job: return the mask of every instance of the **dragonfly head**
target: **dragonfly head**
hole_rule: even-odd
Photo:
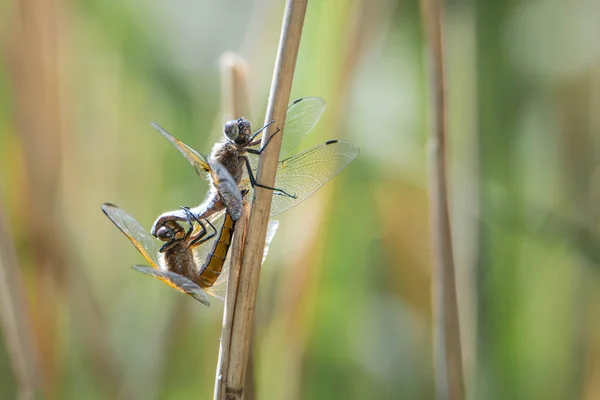
[[[159,240],[167,242],[172,241],[177,239],[181,239],[186,236],[186,231],[178,222],[173,220],[168,220],[170,221],[165,221],[162,225],[156,226],[156,230],[153,230],[153,233]]]
[[[230,141],[235,143],[239,145],[245,145],[250,139],[252,133],[251,128],[251,123],[247,119],[243,118],[237,118],[239,119],[227,121],[224,125],[224,134],[226,138]]]

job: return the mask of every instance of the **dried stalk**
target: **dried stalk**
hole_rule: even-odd
[[[233,320],[229,353],[229,362],[225,377],[225,395],[227,399],[240,399],[244,397],[245,381],[252,334],[253,316],[258,284],[273,191],[256,188],[248,224],[247,237],[244,245],[237,293],[233,308]],[[300,41],[308,0],[288,0],[286,6],[265,121],[267,123],[272,120],[276,121],[263,136],[263,145],[274,132],[276,128],[283,130]],[[267,149],[260,158],[257,176],[257,180],[265,185],[274,186],[275,177],[283,132],[274,136]]]
[[[247,226],[249,218],[250,206],[246,203],[244,206],[242,215],[236,224],[236,228],[232,245],[232,250],[230,266],[230,271],[227,289],[227,294],[225,302],[221,339],[216,378],[214,396],[214,400],[226,399],[226,380],[230,359],[231,336],[239,278],[239,273],[243,256],[244,245],[247,235]]]
[[[225,377],[229,362],[229,349],[231,337],[231,329],[233,322],[233,315],[234,305],[237,293],[238,281],[249,214],[249,204],[244,204],[242,216],[237,222],[233,242],[227,293],[223,318],[220,349],[216,373],[214,400],[225,399]],[[221,121],[245,115],[248,109],[247,70],[245,62],[238,56],[232,53],[226,53],[221,56],[222,79],[222,117]]]
[[[434,346],[434,362],[437,399],[445,399],[460,400],[464,398],[464,390],[458,309],[449,212],[448,207],[445,142],[447,129],[445,97],[446,93],[443,58],[442,0],[421,0],[422,16],[426,35],[430,68],[431,101],[433,125],[429,141],[430,185],[430,206],[434,255],[434,267],[432,276]]]
[[[249,106],[248,91],[248,71],[246,63],[241,57],[234,53],[230,52],[226,52],[221,56],[220,61],[222,76],[221,116],[219,126],[222,128],[223,121],[248,115]]]
[[[0,204],[0,321],[13,371],[17,383],[19,399],[33,399],[36,389],[39,389],[40,383],[38,377],[38,363],[36,357],[30,321],[29,308],[26,302],[26,296],[23,279],[14,246],[3,214],[4,208]]]
[[[92,366],[115,396],[118,392],[122,375],[106,333],[106,326],[99,315],[99,306],[90,289],[89,280],[76,261],[71,260],[64,237],[55,233],[63,231],[64,222],[70,215],[64,215],[61,205],[60,182],[69,138],[68,119],[63,111],[65,99],[61,95],[61,49],[68,34],[69,22],[63,1],[16,1],[14,9],[14,25],[2,51],[7,61],[7,67],[14,94],[14,120],[25,167],[22,181],[16,188],[21,200],[17,212],[28,241],[33,266],[30,310],[33,326],[32,335],[38,355],[38,380],[47,398],[57,397],[61,387],[60,339],[59,318],[64,293],[68,293],[68,303],[83,331],[84,348],[92,360]]]

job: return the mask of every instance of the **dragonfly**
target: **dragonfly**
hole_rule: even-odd
[[[182,293],[186,294],[205,305],[210,306],[209,295],[221,300],[225,298],[227,282],[230,268],[230,260],[227,256],[235,226],[235,222],[229,213],[222,214],[214,219],[211,223],[215,225],[222,224],[218,235],[207,234],[207,227],[199,223],[194,217],[190,218],[192,228],[186,231],[179,222],[169,221],[166,226],[172,231],[172,236],[162,252],[158,246],[155,238],[132,216],[114,204],[104,203],[101,208],[107,216],[132,243],[150,265],[133,265],[133,269],[153,277]],[[269,224],[263,258],[263,263],[268,252],[268,248],[278,228],[278,221],[271,220]]]
[[[239,217],[243,206],[242,199],[244,193],[240,191],[232,177],[220,163],[211,160],[211,179],[218,190],[220,201],[226,206],[227,212],[218,219],[223,219],[220,230],[218,234],[212,222],[206,219],[204,223],[183,206],[182,210],[187,216],[188,227],[187,231],[178,221],[170,220],[157,227],[153,235],[165,243],[159,250],[149,233],[131,216],[112,203],[104,203],[101,208],[107,216],[130,240],[152,266],[137,265],[132,268],[158,279],[181,292],[189,295],[205,305],[210,305],[207,293],[223,300],[225,294],[228,271],[227,254],[231,243],[236,221]],[[267,239],[270,243],[276,229],[276,225],[269,233]],[[209,225],[215,232],[209,233]],[[204,245],[212,240],[212,246]]]
[[[279,162],[274,187],[267,187],[256,182],[257,158],[252,156],[260,155],[266,146],[259,149],[251,148],[260,145],[263,131],[271,122],[252,134],[250,122],[244,118],[228,121],[224,125],[224,134],[225,138],[215,144],[208,159],[216,160],[225,166],[241,189],[249,190],[254,187],[265,187],[274,191],[270,215],[275,216],[294,207],[309,197],[336,175],[358,156],[360,150],[353,143],[341,140],[330,140],[299,153],[293,153],[304,138],[314,127],[321,117],[326,107],[324,100],[316,97],[299,98],[289,104],[285,124],[285,134],[283,135]],[[154,122],[153,127],[175,146],[194,168],[199,177],[211,182],[211,167],[205,156],[173,136]],[[226,207],[219,198],[217,188],[212,184],[206,197],[200,205],[189,209],[192,214],[199,218],[206,218],[223,211]],[[187,215],[181,210],[174,210],[161,214],[154,223],[152,230],[154,235],[157,226],[161,226],[167,221],[186,221]],[[268,138],[267,143],[278,131]]]

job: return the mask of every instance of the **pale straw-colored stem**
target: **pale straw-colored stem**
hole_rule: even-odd
[[[236,223],[236,227],[232,244],[229,280],[223,318],[221,338],[216,374],[214,400],[225,399],[225,377],[229,362],[229,350],[231,338],[231,329],[233,321],[233,313],[237,292],[239,273],[242,258],[243,244],[245,239],[249,213],[249,204],[244,204],[242,216]],[[248,96],[247,67],[245,61],[234,53],[228,52],[222,55],[220,60],[222,79],[222,88],[221,109],[222,121],[246,115],[248,108]]]
[[[442,16],[442,0],[421,0],[422,17],[426,35],[430,76],[432,127],[429,139],[430,186],[429,190],[434,262],[432,278],[434,346],[434,359],[436,394],[437,400],[462,400],[464,396],[464,386],[456,285],[448,200],[446,162],[446,140],[447,128],[446,87],[444,67]]]
[[[272,198],[273,191],[255,187],[254,195],[243,252],[237,293],[234,305],[228,367],[225,377],[226,399],[242,399],[244,395],[246,376],[253,326],[253,316]],[[267,110],[265,124],[275,119],[275,124],[271,125],[263,136],[263,144],[278,128],[283,131],[297,57],[307,4],[307,0],[287,0],[286,6]],[[274,186],[275,177],[283,132],[274,136],[259,160],[257,179],[263,185]]]
[[[243,245],[247,236],[247,227],[250,208],[247,202],[245,203],[241,217],[236,223],[236,227],[232,244],[231,254],[230,269],[224,311],[221,338],[216,377],[214,395],[214,400],[226,399],[226,377],[228,373],[230,358],[231,334],[232,330],[239,278],[239,273],[242,261],[243,251]]]
[[[238,55],[232,52],[226,52],[220,57],[220,61],[222,80],[222,87],[220,128],[222,129],[223,123],[228,120],[244,116],[248,116],[249,105],[248,84],[248,70],[246,62]]]
[[[33,399],[36,391],[39,387],[37,351],[35,350],[30,321],[29,308],[26,302],[26,294],[21,270],[8,226],[3,214],[4,209],[0,203],[0,321],[6,346],[19,392],[18,399]]]

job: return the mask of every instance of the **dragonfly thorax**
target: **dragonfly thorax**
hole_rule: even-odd
[[[233,178],[235,183],[239,183],[242,177],[244,170],[244,157],[246,153],[246,149],[242,146],[232,141],[222,141],[217,143],[216,143],[211,152],[211,158],[222,164]]]

